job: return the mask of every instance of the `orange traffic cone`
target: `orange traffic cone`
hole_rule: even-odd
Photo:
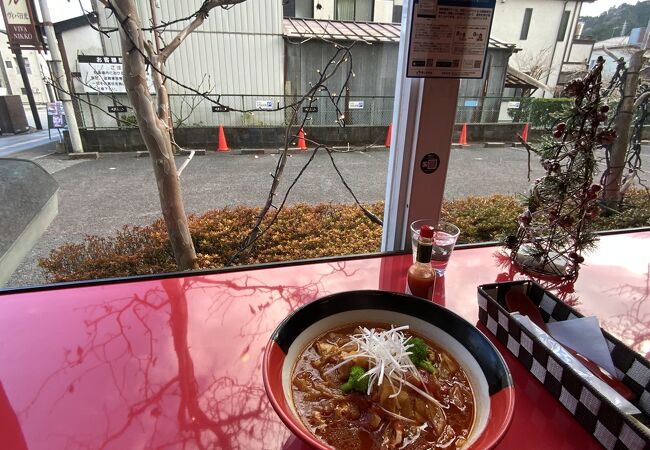
[[[461,131],[459,140],[458,144],[461,145],[467,145],[467,123],[464,123],[462,128]]]
[[[307,151],[307,147],[305,139],[305,134],[302,127],[301,127],[298,134],[298,148],[303,151]]]
[[[521,139],[525,142],[527,142],[528,141],[528,137],[529,125],[530,124],[526,123],[523,130],[521,134]]]
[[[228,152],[229,150],[225,136],[224,130],[222,125],[220,125],[219,128],[218,147],[217,151],[220,152]]]
[[[389,124],[389,125],[385,143],[385,147],[390,147],[391,143],[392,133],[392,123]]]

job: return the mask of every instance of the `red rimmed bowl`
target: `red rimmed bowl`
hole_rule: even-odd
[[[298,437],[315,448],[324,450],[332,448],[315,436],[304,426],[295,409],[291,393],[291,377],[296,360],[302,351],[315,339],[330,330],[354,323],[367,322],[392,324],[397,326],[409,325],[411,330],[423,336],[448,351],[464,369],[474,392],[476,412],[473,426],[465,449],[491,449],[502,439],[512,420],[515,396],[512,378],[503,358],[492,344],[478,329],[456,314],[430,301],[407,295],[381,291],[353,291],[330,295],[314,301],[296,310],[277,327],[266,347],[263,364],[263,377],[266,392],[275,411],[290,430]]]

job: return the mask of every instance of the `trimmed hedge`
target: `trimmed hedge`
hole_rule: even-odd
[[[508,110],[508,114],[512,118],[514,122],[529,122],[533,128],[549,128],[554,124],[560,114],[572,107],[573,103],[573,99],[569,98],[535,98],[530,97],[520,99],[520,108]]]
[[[329,204],[311,205],[299,204],[283,209],[276,223],[237,264],[247,264],[377,252],[380,248],[382,230],[365,217],[356,206]],[[80,243],[66,244],[50,252],[49,256],[38,261],[50,282],[57,282],[171,272],[177,269],[169,246],[163,220],[158,220],[149,226],[127,226],[111,237],[88,236]],[[455,224],[462,230],[458,243],[470,243],[500,240],[503,236],[515,233],[517,228],[517,217],[522,208],[514,196],[494,195],[487,197],[474,197],[444,202],[442,219]],[[223,267],[245,237],[259,210],[255,208],[238,207],[211,211],[199,216],[190,216],[189,222],[200,268],[216,268]],[[596,227],[601,230],[650,226],[650,202],[645,191],[635,190],[628,193],[619,215],[597,218]],[[367,206],[376,216],[383,217],[383,201]]]

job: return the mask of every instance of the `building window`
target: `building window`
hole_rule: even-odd
[[[6,60],[5,62],[6,68],[7,68],[11,69],[13,66],[12,62],[10,60]]]
[[[402,5],[394,5],[393,7],[392,22],[395,23],[401,23],[402,13]]]
[[[564,11],[559,28],[558,33],[557,41],[563,41],[565,38],[566,33],[570,17],[571,12],[569,11]]]
[[[531,8],[526,8],[525,10],[522,27],[520,36],[520,40],[525,40],[527,39],[530,26],[533,9]]]
[[[22,95],[27,95],[27,92],[25,88],[23,88],[25,87],[21,88],[21,91]]]
[[[373,4],[372,0],[336,0],[336,20],[359,21],[372,21]]]
[[[28,58],[23,58],[24,62],[25,69],[27,74],[32,74],[31,66],[29,61]]]
[[[283,13],[285,17],[308,18],[314,18],[314,0],[285,0],[283,3]]]

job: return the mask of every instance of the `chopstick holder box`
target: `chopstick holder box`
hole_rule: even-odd
[[[623,381],[636,395],[637,401],[633,403],[643,414],[632,416],[623,412],[581,377],[577,372],[558,357],[532,333],[511,316],[505,305],[505,294],[512,289],[518,289],[528,295],[538,307],[546,323],[583,317],[580,313],[531,280],[516,281],[478,285],[479,320],[574,417],[590,433],[607,449],[615,450],[622,449],[636,450],[650,448],[650,433],[648,429],[650,422],[650,362],[601,328],[614,363]]]

